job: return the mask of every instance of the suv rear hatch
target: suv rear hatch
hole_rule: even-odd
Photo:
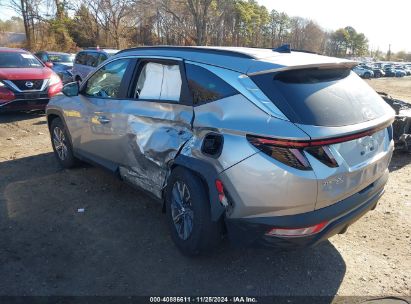
[[[348,68],[335,68],[329,66],[323,67],[298,69],[276,72],[260,73],[250,77],[267,96],[293,123],[310,136],[311,141],[301,145],[301,150],[308,161],[318,180],[316,209],[326,207],[365,189],[371,188],[374,181],[383,175],[388,166],[393,151],[391,124],[394,118],[394,113],[378,94],[353,72]]]

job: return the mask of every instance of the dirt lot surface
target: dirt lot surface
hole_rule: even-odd
[[[385,78],[371,79],[366,81],[378,92],[385,92],[395,98],[404,100],[411,103],[411,76],[400,78]]]
[[[331,295],[411,296],[411,154],[395,154],[390,166],[391,176],[384,195],[376,208],[350,227],[346,234],[335,236],[318,247],[295,252],[277,252],[267,249],[234,249],[226,241],[213,255],[192,259],[183,257],[172,243],[161,207],[145,195],[98,168],[86,166],[71,170],[61,170],[52,153],[45,116],[33,114],[0,114],[0,295]],[[378,87],[383,80],[370,81]],[[84,208],[85,212],[78,212],[78,208]]]

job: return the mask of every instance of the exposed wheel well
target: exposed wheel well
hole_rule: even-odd
[[[204,187],[206,191],[207,195],[209,195],[209,188],[205,178],[199,173],[185,166],[182,166],[177,164],[173,164],[170,168],[170,173],[167,179],[168,180],[174,170],[179,167],[183,168],[191,172],[199,178]],[[162,210],[163,213],[166,213],[165,196],[166,186],[163,191]]]
[[[50,114],[48,115],[47,116],[48,126],[50,130],[50,128],[51,124],[54,119],[59,118],[60,118],[58,115],[54,114]]]

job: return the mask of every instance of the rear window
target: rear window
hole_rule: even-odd
[[[85,65],[86,63],[86,53],[84,52],[80,52],[80,54],[79,52],[75,58],[75,63],[78,64]]]
[[[211,72],[206,69],[199,66],[190,64],[186,64],[186,73],[189,87],[192,94],[194,104],[201,104],[213,101],[231,96],[238,94],[236,90],[223,80]]]
[[[347,69],[302,69],[276,73],[272,73],[257,75],[251,77],[256,84],[267,96],[292,122],[301,124],[321,126],[342,126],[360,123],[378,118],[385,114],[384,102],[375,91],[353,72]]]
[[[98,63],[99,53],[93,52],[88,52],[86,56],[86,63],[84,63],[88,66],[95,67],[97,67]]]

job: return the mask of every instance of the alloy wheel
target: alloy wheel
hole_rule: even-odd
[[[175,228],[179,237],[184,240],[187,240],[190,236],[192,232],[193,228],[193,221],[194,215],[191,200],[191,196],[189,190],[187,186],[184,182],[180,181],[176,181],[172,188],[171,199],[171,214]]]
[[[64,161],[67,157],[68,150],[64,133],[59,127],[55,127],[53,131],[53,142],[54,146],[59,158]]]

